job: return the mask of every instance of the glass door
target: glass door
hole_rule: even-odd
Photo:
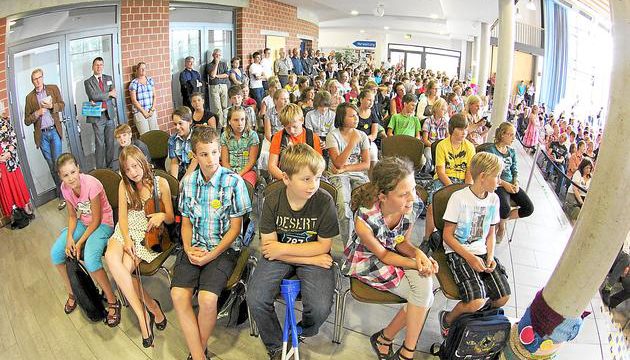
[[[9,51],[10,70],[11,108],[12,122],[18,137],[18,145],[20,158],[24,175],[34,203],[37,206],[56,198],[55,185],[48,165],[40,150],[35,146],[33,125],[26,126],[24,122],[26,114],[24,114],[26,97],[34,88],[31,79],[31,72],[36,68],[41,68],[44,73],[44,84],[57,84],[66,105],[64,111],[60,113],[63,128],[62,145],[62,151],[77,153],[77,148],[74,139],[74,131],[69,109],[69,99],[65,91],[67,87],[65,81],[65,65],[63,61],[63,55],[65,51],[65,43],[62,37],[33,42],[13,47]]]

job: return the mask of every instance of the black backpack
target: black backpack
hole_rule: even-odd
[[[448,335],[441,345],[436,343],[431,346],[431,355],[438,356],[442,360],[456,360],[460,359],[473,360],[496,360],[506,344],[509,340],[510,335],[511,323],[504,314],[503,309],[482,309],[474,313],[466,314],[462,315],[456,319],[450,327]]]
[[[12,230],[19,229],[21,229],[29,225],[30,221],[30,216],[26,213],[24,209],[15,206],[12,212],[12,219],[11,226],[10,226]]]
[[[107,313],[103,303],[102,298],[90,276],[83,266],[78,260],[71,258],[67,258],[66,263],[66,267],[73,293],[77,303],[86,315],[91,321],[96,322],[104,320]]]

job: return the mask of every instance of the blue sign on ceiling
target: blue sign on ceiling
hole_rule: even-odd
[[[363,48],[376,48],[376,41],[354,41],[352,44],[353,46]]]

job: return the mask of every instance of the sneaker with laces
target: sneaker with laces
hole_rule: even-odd
[[[440,330],[442,337],[446,338],[448,335],[449,330],[449,326],[446,321],[446,315],[450,312],[444,311],[439,311],[439,316]]]

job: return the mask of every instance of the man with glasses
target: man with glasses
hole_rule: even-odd
[[[56,193],[59,200],[58,209],[61,210],[67,205],[61,193],[60,188],[61,182],[56,167],[56,159],[62,152],[62,127],[59,113],[63,111],[65,104],[61,96],[59,88],[55,85],[44,85],[43,72],[42,68],[37,68],[32,71],[31,78],[34,88],[26,97],[25,108],[25,117],[24,121],[27,126],[34,125],[34,140],[36,147],[40,149],[46,161],[54,181],[56,188]]]
[[[196,92],[203,92],[203,84],[201,81],[201,76],[199,72],[193,69],[195,59],[191,56],[185,57],[185,68],[180,73],[179,78],[181,94],[183,102],[183,105],[189,107],[192,111],[191,98],[192,94]]]
[[[95,140],[95,152],[96,168],[110,168],[114,155],[114,130],[117,125],[117,120],[116,101],[117,95],[112,76],[103,74],[104,66],[104,61],[102,57],[96,57],[93,61],[92,65],[93,75],[84,81],[85,90],[89,101],[93,104],[100,104],[101,108],[100,117],[88,116],[86,121],[92,124]]]

